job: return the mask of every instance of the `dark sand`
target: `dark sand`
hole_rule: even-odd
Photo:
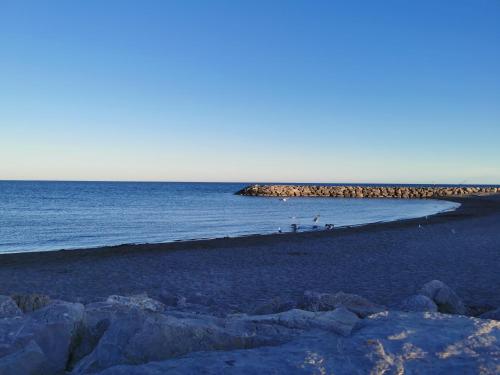
[[[144,292],[156,298],[163,288],[185,296],[201,293],[221,303],[235,304],[245,311],[257,303],[279,296],[296,298],[306,290],[325,292],[343,291],[360,294],[376,302],[391,305],[416,292],[421,285],[432,279],[440,279],[455,289],[467,304],[481,306],[487,305],[500,307],[500,195],[449,199],[463,204],[457,211],[435,215],[426,219],[417,219],[323,232],[287,234],[151,245],[128,245],[96,249],[0,255],[0,294],[29,293],[36,292],[67,300],[91,301],[113,294],[125,295]]]

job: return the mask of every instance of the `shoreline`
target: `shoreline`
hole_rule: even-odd
[[[185,243],[194,243],[219,240],[236,239],[242,238],[255,237],[293,234],[308,233],[317,233],[325,231],[336,231],[346,229],[363,227],[376,224],[380,224],[393,223],[397,222],[430,217],[448,212],[453,212],[461,208],[462,204],[451,197],[446,199],[442,198],[423,198],[427,200],[444,201],[458,203],[459,206],[446,209],[427,215],[420,216],[409,218],[398,218],[391,220],[384,220],[372,222],[348,225],[335,226],[334,229],[328,230],[323,226],[317,229],[307,229],[294,232],[290,231],[265,233],[253,233],[234,236],[214,237],[183,239],[178,239],[161,242],[127,243],[123,243],[111,245],[100,245],[88,247],[73,247],[50,249],[44,250],[40,249],[0,252],[0,257],[7,255],[29,254],[38,253],[58,252],[77,251],[90,251],[122,247],[151,246]]]
[[[343,291],[361,294],[376,302],[388,305],[415,292],[415,287],[433,279],[439,279],[456,289],[470,305],[500,305],[500,298],[495,288],[500,282],[500,275],[496,271],[500,265],[500,234],[497,229],[500,218],[500,194],[485,196],[474,196],[448,199],[461,204],[456,210],[425,217],[323,231],[258,235],[232,238],[139,245],[124,245],[87,249],[5,254],[0,255],[0,294],[39,293],[70,301],[95,301],[113,294],[128,295],[145,292],[153,298],[166,290],[185,296],[201,294],[217,301],[221,306],[230,305],[245,311],[258,303],[279,296],[299,296],[306,290],[325,292]]]

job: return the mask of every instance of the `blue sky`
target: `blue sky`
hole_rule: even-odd
[[[204,181],[247,181],[500,183],[500,2],[496,0],[342,1],[33,1],[3,0],[0,5],[0,179],[151,180]]]

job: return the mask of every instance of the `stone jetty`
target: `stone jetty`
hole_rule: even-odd
[[[472,195],[473,194],[491,194],[500,193],[500,187],[487,186],[485,187],[441,187],[433,186],[423,187],[401,186],[353,186],[349,185],[337,186],[297,185],[251,185],[237,192],[236,195],[253,196],[280,197],[323,197],[356,198],[400,198],[407,199],[414,198],[418,199]]]

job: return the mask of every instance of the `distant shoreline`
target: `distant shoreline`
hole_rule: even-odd
[[[335,227],[327,230],[322,224],[316,229],[307,229],[301,228],[296,232],[288,231],[268,233],[255,233],[231,236],[182,239],[177,239],[161,242],[127,243],[121,243],[113,245],[101,245],[89,247],[69,247],[57,249],[48,249],[44,250],[40,249],[12,251],[0,253],[0,261],[2,256],[21,254],[48,253],[87,251],[101,251],[111,249],[127,247],[162,246],[170,244],[174,245],[179,244],[195,244],[216,241],[222,241],[232,239],[258,238],[277,235],[282,236],[290,234],[295,235],[306,233],[318,233],[326,231],[330,232],[363,227],[411,220],[443,214],[443,213],[455,211],[461,207],[461,203],[456,202],[452,199],[443,199],[429,198],[432,200],[437,200],[453,202],[459,204],[458,206],[446,209],[427,215],[409,218],[401,218],[390,220],[383,220],[375,222],[363,223],[348,225],[335,226]]]
[[[198,238],[160,242],[130,243],[80,248],[64,248],[52,250],[36,250],[4,253],[0,253],[0,261],[5,258],[25,255],[48,254],[75,254],[79,253],[83,254],[96,252],[97,253],[119,253],[120,251],[129,252],[149,250],[184,250],[206,246],[211,247],[214,245],[223,245],[244,244],[248,242],[273,240],[288,237],[291,239],[295,237],[304,237],[324,234],[336,234],[353,232],[361,230],[386,226],[416,222],[423,220],[427,222],[432,218],[444,216],[448,214],[461,212],[464,208],[463,206],[470,197],[450,197],[442,200],[461,204],[456,208],[439,212],[426,216],[404,219],[399,219],[361,224],[349,225],[336,227],[332,230],[321,229],[315,230],[300,230],[297,232],[269,233],[259,234],[259,233],[230,237]]]
[[[303,182],[291,181],[287,182],[265,181],[256,182],[254,181],[197,181],[167,180],[83,180],[61,179],[0,179],[0,182],[36,182],[59,183],[69,183],[73,182],[80,183],[151,183],[196,184],[229,184],[252,185],[256,184],[263,185],[305,185],[309,186],[313,185],[336,186],[399,186],[436,187],[498,187],[500,184],[492,183],[438,183],[434,182],[430,183],[382,182],[322,182]]]

